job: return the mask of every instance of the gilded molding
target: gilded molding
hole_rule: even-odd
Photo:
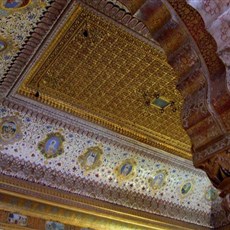
[[[6,210],[14,210],[26,215],[33,215],[40,218],[44,218],[56,220],[66,224],[71,223],[78,226],[85,226],[86,222],[88,226],[98,229],[104,229],[103,226],[118,223],[121,230],[121,226],[133,226],[140,227],[140,229],[183,229],[197,229],[197,226],[195,225],[161,217],[139,211],[135,211],[134,209],[130,209],[107,203],[93,199],[88,198],[61,192],[61,191],[46,188],[42,186],[19,180],[14,178],[3,176],[1,174],[0,179],[1,182],[0,187],[0,196],[7,197],[11,196],[16,197],[12,200],[13,204],[11,204],[10,199],[6,198],[8,201],[1,202],[0,207]],[[24,206],[26,200],[30,202],[30,208]],[[91,220],[95,217],[98,221],[97,225]],[[32,191],[41,194],[35,197]],[[79,220],[76,216],[81,216],[83,221]],[[206,229],[205,227],[199,226],[199,229]],[[15,185],[12,191],[12,183],[16,184]],[[63,202],[63,200],[70,201],[67,203]],[[57,208],[53,210],[51,206],[55,207]],[[72,221],[73,217],[76,219]],[[71,219],[66,219],[67,217]]]
[[[127,190],[119,187],[109,186],[89,179],[78,177],[71,177],[58,171],[52,170],[46,167],[35,167],[30,163],[17,159],[17,165],[12,157],[1,156],[1,161],[5,161],[5,164],[1,166],[1,188],[4,189],[10,188],[12,192],[16,192],[20,194],[30,194],[36,197],[44,198],[51,194],[55,202],[61,202],[61,203],[75,206],[78,202],[77,194],[80,194],[81,201],[85,199],[95,204],[103,204],[103,207],[107,210],[125,210],[131,208],[129,212],[143,217],[158,214],[171,217],[172,218],[195,223],[199,220],[199,223],[205,226],[209,226],[208,219],[209,213],[205,213],[201,211],[190,210],[185,207],[166,201],[162,202],[162,201],[152,196],[141,194],[137,192],[127,193]],[[28,182],[5,175],[15,176],[15,173],[19,174],[20,170],[20,178],[28,181]],[[31,171],[36,171],[36,175],[32,175]],[[82,197],[92,197],[88,199]],[[82,202],[82,207],[86,206]],[[14,167],[10,166],[14,163]],[[115,208],[114,205],[119,208]]]

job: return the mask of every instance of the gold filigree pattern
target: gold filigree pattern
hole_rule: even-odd
[[[190,149],[190,140],[181,126],[180,115],[180,109],[183,101],[178,91],[173,87],[176,83],[176,75],[172,68],[167,64],[166,57],[160,49],[136,38],[121,28],[86,9],[79,7],[71,17],[64,27],[57,35],[52,43],[44,53],[41,59],[34,66],[18,90],[20,94],[40,101],[46,104],[99,124],[115,131],[156,147],[173,152],[186,158],[191,158]],[[175,102],[179,110],[176,112],[168,111],[161,115],[158,110],[147,107],[143,101],[143,97],[138,93],[140,90],[158,92],[163,96]],[[35,98],[36,91],[39,91],[39,96]]]

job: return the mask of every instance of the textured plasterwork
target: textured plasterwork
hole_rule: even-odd
[[[0,8],[0,40],[4,40],[7,46],[5,50],[0,51],[0,82],[13,58],[22,47],[25,42],[30,35],[30,33],[34,28],[41,17],[47,9],[52,0],[33,0],[32,3],[22,9],[12,9],[8,10]]]
[[[79,132],[73,132],[37,119],[23,113],[1,107],[0,112],[0,117],[15,116],[22,121],[21,130],[23,134],[23,139],[13,144],[6,144],[2,146],[1,155],[1,172],[16,177],[53,187],[80,194],[94,197],[137,209],[139,208],[150,213],[155,213],[198,224],[209,226],[210,222],[209,216],[212,211],[213,205],[219,207],[220,199],[218,198],[214,201],[208,201],[205,197],[206,190],[210,187],[210,183],[204,174],[195,169],[187,168],[184,165],[185,160],[181,160],[181,166],[174,162],[165,160],[163,151],[162,154],[162,159],[154,157],[154,150],[150,156],[144,152],[139,153],[135,152],[135,147],[132,151],[126,150],[124,146],[112,141],[108,142],[106,138],[98,140],[98,133],[93,134],[79,129]],[[42,155],[38,148],[38,143],[45,139],[48,133],[61,133],[65,139],[63,143],[64,151],[62,155],[52,158],[47,158]],[[79,163],[78,158],[88,147],[99,146],[103,152],[102,164],[98,167],[86,173]],[[135,159],[136,164],[136,175],[125,181],[119,181],[116,173],[116,169],[121,163],[128,159]],[[150,188],[149,180],[158,170],[166,170],[168,174],[166,184],[160,188],[156,190]],[[186,195],[181,194],[181,187],[188,181],[192,183],[192,190]],[[184,213],[177,213],[170,211],[171,205],[186,211],[191,214],[185,217]],[[104,195],[107,189],[112,188],[114,192],[117,191],[116,198],[112,197],[109,201],[108,194]],[[136,194],[141,199],[146,199],[141,208],[136,205],[139,201],[135,201],[135,195],[131,194]],[[85,184],[83,188],[75,187],[72,180],[81,181]],[[93,193],[87,190],[87,183],[98,187]],[[125,194],[130,194],[130,200],[124,199],[120,196],[125,190]],[[11,165],[14,160],[18,164]],[[104,187],[103,193],[99,188]],[[220,211],[218,207],[215,211]],[[195,220],[192,216],[197,216]],[[64,178],[70,178],[65,180]]]

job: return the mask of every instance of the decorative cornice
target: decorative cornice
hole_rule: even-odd
[[[110,204],[109,206],[103,202],[96,202],[90,198],[82,197],[78,195],[74,196],[76,201],[70,204],[65,202],[65,199],[60,191],[58,197],[56,195],[57,201],[52,198],[52,195],[48,194],[44,196],[38,196],[34,197],[35,193],[31,192],[17,193],[16,190],[20,190],[19,188],[15,190],[11,190],[11,186],[6,185],[4,189],[0,189],[1,202],[0,209],[10,210],[14,209],[15,211],[25,215],[32,216],[48,220],[52,219],[67,224],[84,227],[93,227],[97,229],[101,229],[106,226],[111,227],[114,225],[114,229],[126,229],[129,225],[129,228],[135,226],[135,228],[148,229],[154,229],[159,228],[163,230],[175,228],[178,229],[196,229],[197,225],[182,222],[154,215],[150,215],[138,211],[130,213],[131,209],[123,208]],[[200,229],[207,229],[207,228],[199,226]],[[16,203],[20,203],[18,206],[14,205]],[[11,200],[15,200],[13,204]],[[97,220],[95,226],[95,219]]]
[[[197,167],[202,164],[202,162],[206,161],[211,158],[215,155],[224,151],[227,151],[230,144],[230,135],[225,135],[224,137],[220,139],[208,146],[202,150],[196,152],[193,157],[194,165]]]
[[[130,204],[137,203],[138,208],[143,206],[143,211],[149,212],[151,208],[148,206],[148,202],[151,202],[151,205],[156,204],[156,213],[161,215],[161,211],[157,209],[162,206],[160,210],[171,206],[173,212],[174,207],[176,207],[175,213],[178,213],[178,209],[182,209],[183,216],[185,212],[198,212],[194,209],[190,209],[190,211],[186,208],[171,201],[163,201],[160,199],[155,198],[150,195],[141,195],[137,192],[133,192],[122,188],[121,189],[110,185],[109,187],[102,182],[98,182],[94,183],[94,181],[90,179],[82,179],[78,176],[74,183],[75,184],[69,184],[67,189],[64,183],[72,183],[73,176],[65,173],[60,173],[60,171],[52,170],[46,166],[37,165],[19,159],[19,158],[10,156],[0,160],[3,163],[2,166],[10,169],[5,171],[7,175],[16,176],[24,179],[33,182],[32,187],[36,188],[34,182],[39,183],[39,179],[36,175],[41,175],[42,178],[46,178],[43,175],[44,172],[52,177],[56,173],[58,173],[58,180],[62,180],[57,183],[52,178],[52,183],[48,184],[42,180],[41,183],[48,186],[49,190],[53,186],[57,189],[65,190],[73,193],[73,189],[81,187],[83,189],[88,188],[83,195],[100,198],[97,194],[102,194],[102,198],[104,195],[104,190],[110,194],[102,199],[111,202],[111,196],[114,195],[115,197],[113,202],[119,201],[116,195],[116,191],[120,194],[119,197],[123,199],[127,199],[127,193],[129,197],[134,196],[128,203]],[[103,143],[108,143],[116,145],[127,150],[132,150],[136,154],[145,156],[147,155],[151,158],[155,159],[175,165],[177,164],[172,158],[169,163],[168,159],[163,160],[166,156],[156,152],[151,155],[150,151],[146,153],[146,149],[134,144],[130,149],[129,144],[123,140],[119,140],[117,136],[112,137],[112,133],[105,136],[97,129],[91,128],[92,132],[88,129],[75,125],[76,121],[71,124],[77,128],[76,133],[83,134],[95,138]],[[39,111],[43,113],[40,117],[38,112],[28,109],[29,105],[27,103],[27,108],[20,106],[16,105],[17,111],[21,111],[18,114],[19,117],[27,117],[26,114],[33,117],[38,121],[42,120],[48,123],[51,122],[58,128],[58,126],[63,127],[65,123],[56,123],[57,120],[44,115],[43,111]],[[186,160],[178,159],[178,166],[180,161],[184,165],[180,169],[191,172],[200,176],[202,181],[204,176],[202,172],[195,169],[194,170],[190,164],[191,169],[186,168],[187,163]],[[9,167],[7,158],[11,158],[12,163]],[[14,104],[7,102],[9,106],[14,108]],[[89,192],[90,188],[96,192],[93,193]],[[17,183],[11,181],[10,184],[17,185]],[[205,212],[199,210],[199,214],[204,214]],[[121,201],[120,205],[123,205],[124,200]],[[170,210],[170,216],[175,216],[171,212]],[[185,215],[191,218],[189,213]],[[64,185],[61,187],[56,187],[59,185]],[[61,119],[66,121],[70,119]],[[99,189],[95,190],[95,186]],[[143,204],[139,206],[139,202]],[[52,117],[52,114],[48,114]],[[133,205],[129,206],[133,208]],[[182,220],[186,221],[188,220],[184,219]],[[77,191],[77,193],[82,193]],[[209,213],[207,213],[208,217]]]
[[[161,150],[150,146],[143,143],[114,132],[92,123],[84,121],[81,119],[69,114],[62,111],[57,112],[53,109],[47,106],[32,102],[31,104],[27,101],[16,99],[11,100],[9,99],[4,99],[2,104],[9,108],[30,116],[34,118],[38,121],[43,121],[53,125],[58,126],[73,132],[85,135],[89,137],[95,137],[99,141],[103,140],[104,142],[113,144],[113,145],[121,148],[126,151],[136,152],[136,154],[146,156],[161,161],[170,162],[178,166],[182,167],[182,169],[196,174],[197,175],[202,176],[206,175],[201,171],[199,171],[194,168],[191,161],[175,156],[173,156],[166,151]]]
[[[0,178],[1,183],[0,188],[4,190],[8,190],[17,193],[37,197],[37,199],[47,199],[58,204],[67,205],[72,207],[77,206],[85,209],[88,204],[95,207],[99,206],[101,211],[105,210],[105,213],[110,210],[114,210],[117,214],[122,211],[128,213],[128,215],[146,217],[151,218],[151,213],[156,214],[191,223],[197,223],[205,226],[209,226],[209,214],[200,211],[190,210],[179,205],[173,204],[171,202],[163,201],[138,194],[127,194],[126,190],[105,186],[102,184],[79,178],[71,178],[67,175],[60,175],[60,173],[52,179],[52,185],[43,180],[43,182],[39,183],[39,174],[42,178],[46,175],[55,175],[55,171],[33,166],[32,170],[37,171],[37,176],[32,174],[28,175],[24,178],[24,176],[20,179],[27,178],[28,182],[6,176],[7,174],[15,177],[12,168],[11,172],[2,171]],[[23,166],[17,166],[28,168],[28,173],[31,167],[29,166],[28,162],[22,162]],[[31,183],[35,179],[37,184]],[[19,171],[20,169],[16,167],[15,170]],[[5,158],[5,162],[9,162]],[[99,209],[96,208],[95,212]],[[43,170],[44,176],[42,173]],[[32,177],[36,176],[36,178]]]

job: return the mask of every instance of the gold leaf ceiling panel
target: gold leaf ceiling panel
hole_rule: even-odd
[[[191,158],[189,138],[181,126],[180,115],[180,109],[183,101],[181,96],[175,88],[176,82],[176,74],[167,62],[166,57],[160,48],[144,40],[140,40],[121,27],[101,16],[97,15],[90,10],[78,5],[76,10],[70,17],[64,28],[60,30],[38,61],[34,65],[19,88],[18,93],[91,121],[128,136],[187,158]],[[163,112],[147,103],[146,96],[152,100],[156,93],[175,103],[176,111],[169,107]]]

